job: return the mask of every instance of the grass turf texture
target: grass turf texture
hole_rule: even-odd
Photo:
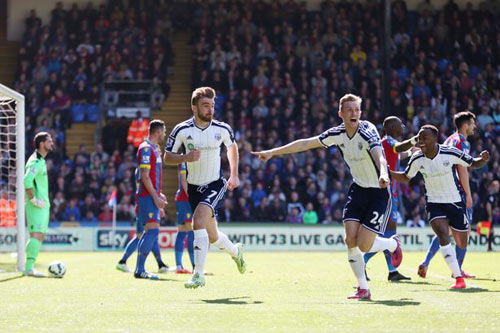
[[[46,265],[56,259],[66,263],[67,273],[63,279],[40,279],[19,277],[19,273],[0,273],[0,331],[26,330],[71,331],[197,331],[249,331],[258,332],[275,330],[288,332],[345,330],[366,331],[495,331],[500,329],[500,253],[468,253],[465,266],[468,272],[479,275],[477,280],[468,280],[468,288],[461,291],[447,290],[453,281],[439,252],[431,264],[427,279],[421,279],[416,274],[418,264],[423,257],[424,253],[406,253],[400,272],[412,276],[412,281],[403,283],[391,283],[387,281],[387,271],[383,255],[379,254],[370,261],[367,270],[371,280],[372,301],[358,301],[345,299],[354,291],[355,281],[344,252],[286,252],[246,253],[248,268],[246,275],[240,275],[233,261],[225,253],[210,251],[206,269],[215,275],[207,277],[207,287],[187,291],[182,284],[190,276],[171,273],[161,275],[162,281],[137,280],[130,274],[120,272],[114,269],[121,253],[40,253],[37,268],[46,273]],[[0,269],[13,270],[15,260],[6,254],[0,254]],[[173,252],[163,252],[163,259],[169,264],[173,264]],[[157,269],[151,255],[146,266],[153,272]],[[127,261],[130,267],[135,268],[135,254]]]

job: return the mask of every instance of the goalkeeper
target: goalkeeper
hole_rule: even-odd
[[[46,155],[53,149],[53,141],[49,133],[45,132],[38,132],[34,139],[35,151],[28,160],[25,167],[24,184],[27,196],[26,205],[26,215],[30,237],[26,245],[26,262],[25,273],[27,276],[40,277],[44,277],[45,275],[35,270],[34,266],[42,243],[49,225],[50,209],[47,171],[45,159]]]

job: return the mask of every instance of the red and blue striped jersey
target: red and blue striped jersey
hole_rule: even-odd
[[[444,145],[451,146],[452,146],[466,153],[466,154],[470,154],[470,143],[466,140],[464,136],[457,132],[455,132],[447,138],[444,143]],[[456,174],[460,187],[461,190],[463,191],[462,179],[459,179],[458,172]]]
[[[399,171],[400,167],[400,158],[399,153],[396,152],[394,147],[397,142],[395,139],[390,136],[385,136],[382,140],[382,146],[384,150],[385,156],[390,170],[395,171]],[[393,197],[397,197],[397,192],[398,182],[392,178],[391,183],[391,190]]]
[[[176,201],[185,202],[189,201],[189,199],[184,189],[182,184],[181,177],[182,174],[186,174],[187,170],[186,165],[185,163],[182,163],[178,165],[178,189],[176,193],[175,200]]]
[[[470,154],[470,143],[466,140],[464,136],[457,132],[456,132],[451,135],[445,140],[444,144],[448,146],[452,146],[457,148],[462,151],[463,151],[468,154]]]
[[[140,179],[140,169],[144,168],[149,169],[149,176],[151,180],[153,187],[158,194],[161,193],[162,166],[161,151],[159,147],[147,139],[142,142],[138,148],[137,156],[138,166],[136,170],[136,180],[137,184],[136,195],[138,197],[144,197],[150,195],[143,183]]]

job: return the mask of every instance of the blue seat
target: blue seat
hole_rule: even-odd
[[[71,106],[71,110],[73,122],[78,123],[83,122],[85,118],[86,110],[86,105],[80,104],[75,104]]]
[[[98,105],[94,104],[91,104],[87,106],[87,121],[89,122],[93,122],[93,123],[97,122],[98,119],[100,114]]]

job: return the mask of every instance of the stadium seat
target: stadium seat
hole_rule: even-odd
[[[87,121],[89,122],[93,122],[93,123],[97,122],[98,119],[100,114],[98,105],[94,104],[91,104],[87,106]]]
[[[73,122],[78,123],[83,122],[85,118],[86,108],[87,108],[86,105],[80,104],[73,104],[71,108],[72,118]]]

